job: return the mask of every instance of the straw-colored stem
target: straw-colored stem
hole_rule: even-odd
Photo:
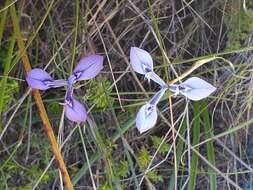
[[[63,177],[63,178],[65,185],[68,190],[74,190],[73,186],[64,162],[59,148],[53,131],[49,120],[39,91],[37,90],[33,90],[32,93],[39,111],[40,116],[41,118],[52,149],[54,155],[56,160],[57,160],[59,168]],[[27,53],[26,53],[21,32],[19,26],[18,19],[16,13],[15,5],[12,5],[10,8],[11,17],[13,25],[15,37],[16,37],[19,50],[21,56],[24,69],[26,73],[30,71],[31,67]]]

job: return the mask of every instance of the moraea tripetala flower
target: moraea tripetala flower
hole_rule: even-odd
[[[136,47],[132,47],[130,51],[130,62],[132,67],[134,71],[145,76],[148,80],[148,81],[152,80],[161,86],[161,89],[152,97],[150,101],[141,107],[137,114],[136,119],[136,126],[140,133],[142,133],[148,130],[153,127],[156,123],[157,119],[157,110],[156,106],[161,98],[164,94],[167,89],[175,93],[175,95],[180,94],[184,95],[188,99],[196,101],[207,97],[217,89],[212,85],[202,79],[195,77],[190,78],[180,84],[172,84],[168,85],[154,72],[153,67],[153,61],[151,55],[146,51],[142,49]]]
[[[62,86],[66,86],[67,84],[68,83],[64,80],[55,80],[45,71],[41,69],[33,69],[29,72],[28,73],[26,77],[26,80],[30,87],[34,89],[45,90],[46,90],[50,88],[57,88]]]
[[[30,87],[34,89],[45,90],[52,88],[56,88],[64,86],[67,86],[67,91],[65,97],[65,101],[63,104],[65,108],[65,114],[68,119],[72,121],[77,123],[84,122],[87,118],[87,112],[84,106],[73,97],[74,85],[77,81],[88,80],[93,78],[99,74],[103,67],[103,56],[97,55],[91,55],[81,59],[78,64],[74,69],[70,77],[66,80],[55,80],[45,71],[41,69],[36,68],[31,70],[26,76],[26,80]]]
[[[130,51],[130,61],[134,71],[140,74],[143,74],[148,81],[150,81],[150,79],[157,83],[161,86],[166,86],[166,84],[153,70],[153,61],[151,55],[146,51],[142,49],[136,47],[132,47]]]
[[[137,114],[136,119],[136,126],[140,133],[142,133],[148,130],[153,127],[156,123],[158,115],[157,114],[157,109],[156,107],[159,101],[162,97],[164,94],[166,90],[166,88],[161,88],[151,99],[151,100],[141,107]]]
[[[65,105],[65,114],[68,119],[78,123],[86,121],[87,117],[87,112],[84,106],[79,102],[73,98],[73,87],[71,86],[69,86],[66,93],[65,98],[64,107]]]
[[[189,99],[195,101],[200,100],[207,97],[216,90],[216,87],[205,81],[204,80],[197,77],[193,77],[188,79],[182,83],[178,85],[174,84],[172,85],[168,85],[168,89],[176,94],[180,93]]]
[[[97,75],[99,74],[103,67],[103,56],[97,55],[90,55],[90,56],[82,58],[74,69],[71,76],[68,78],[68,82],[71,84],[75,83],[77,81],[88,80],[93,78]]]

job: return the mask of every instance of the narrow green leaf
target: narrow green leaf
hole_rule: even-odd
[[[72,177],[72,182],[74,186],[79,180],[87,171],[89,169],[88,164],[84,164],[80,170]],[[123,126],[121,129],[121,133],[124,134],[127,130],[133,126],[135,122],[135,118],[130,118]],[[95,154],[91,156],[90,155],[89,162],[90,166],[91,166],[102,157],[101,152],[99,152]],[[118,132],[112,137],[112,141],[114,142],[120,138],[121,134]]]
[[[207,107],[207,103],[206,100],[202,100],[202,104],[201,104],[203,112],[202,111],[202,116],[204,120],[204,124],[205,134],[206,139],[210,138],[213,136],[212,134],[210,122],[209,115]],[[213,141],[209,141],[208,143],[207,141],[207,151],[208,161],[213,165],[215,165],[215,153],[213,143]],[[208,171],[210,178],[210,190],[215,190],[217,186],[217,182],[216,180],[217,176],[215,172],[212,168],[211,169],[209,166]]]
[[[200,122],[199,107],[199,102],[195,101],[197,102],[194,102],[194,113],[193,130],[193,141],[192,145],[195,145],[199,143],[200,137]],[[198,167],[198,156],[194,151],[192,154],[190,170],[189,177],[188,190],[194,190],[195,188],[197,175]],[[196,150],[198,151],[198,147]]]
[[[1,12],[0,13],[0,45],[1,47],[1,43],[4,31],[5,21],[6,23],[6,18],[8,10],[7,8],[5,9]],[[9,5],[9,1],[6,1],[5,3],[5,7],[7,7]]]
[[[16,38],[12,37],[11,36],[9,45],[8,50],[8,52],[6,58],[4,62],[4,72],[2,80],[0,82],[1,86],[0,95],[0,118],[3,110],[3,108],[5,93],[7,91],[5,91],[7,80],[8,75],[10,68],[13,52],[15,44],[15,39]]]

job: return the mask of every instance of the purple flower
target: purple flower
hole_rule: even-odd
[[[90,55],[90,56],[82,58],[67,81],[63,80],[55,80],[45,71],[41,69],[32,69],[27,75],[26,80],[30,87],[34,89],[45,90],[51,88],[55,88],[65,86],[67,86],[67,91],[65,96],[65,100],[64,104],[66,117],[70,120],[78,123],[86,121],[87,117],[87,112],[84,106],[79,102],[73,98],[73,84],[78,81],[91,79],[95,77],[102,70],[103,66],[103,56],[97,55]]]
[[[79,62],[78,64],[75,68],[72,74],[69,78],[68,80],[70,84],[74,84],[76,81],[87,80],[91,79],[98,75],[101,70],[102,70],[103,66],[103,56],[97,55],[94,54],[87,57],[82,58]]]
[[[146,75],[145,76],[145,77],[150,83],[150,79],[157,83],[161,86],[163,87],[167,85],[166,84],[153,70],[153,61],[151,55],[146,51],[142,49],[135,47],[131,47],[130,54],[130,62],[132,66],[134,71],[140,74]]]
[[[65,104],[64,102],[65,110],[65,116],[70,120],[74,122],[80,123],[86,121],[87,117],[87,112],[84,106],[79,102],[73,98],[73,90],[72,86],[68,88],[65,98]]]
[[[49,87],[48,83],[53,82],[53,78],[45,71],[41,69],[33,69],[27,74],[26,79],[27,82],[31,88],[36,89],[45,90],[50,88],[50,85]]]
[[[215,87],[207,82],[197,77],[193,77],[188,79],[182,83],[178,85],[172,84],[174,85],[169,85],[169,89],[177,94],[180,93],[190,99],[195,101],[200,100],[207,97],[216,90],[216,87]]]
[[[157,109],[156,107],[158,103],[164,94],[167,89],[165,88],[163,88],[157,92],[150,100],[150,101],[141,107],[137,114],[136,119],[136,126],[140,133],[142,133],[148,130],[153,127],[156,123],[158,115],[157,114]]]
[[[50,88],[55,88],[68,85],[67,84],[67,82],[63,80],[55,80],[45,71],[41,69],[33,69],[27,74],[26,79],[26,80],[30,87],[34,89],[45,90],[49,89]]]

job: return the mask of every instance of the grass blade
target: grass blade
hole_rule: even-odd
[[[188,190],[194,190],[195,188],[196,181],[198,168],[198,156],[194,151],[192,154],[190,170],[188,188]],[[194,113],[193,130],[193,145],[198,144],[200,139],[200,122],[199,107],[199,102],[194,102]],[[197,149],[196,149],[197,151],[199,150]]]
[[[6,20],[7,13],[8,9],[6,9],[2,12],[0,12],[0,45],[1,47],[1,43],[4,31],[4,28]],[[8,1],[5,2],[5,7],[7,7],[8,3]]]
[[[123,134],[130,128],[134,125],[135,121],[135,118],[130,118],[123,126],[121,129],[121,135],[118,131],[112,138],[113,143],[114,142],[118,140],[121,136]],[[82,167],[72,179],[72,183],[75,185],[79,180],[87,171],[89,168],[88,164],[84,164]],[[91,166],[102,157],[101,152],[98,152],[90,157],[89,162],[90,166]]]
[[[5,93],[7,91],[5,91],[7,80],[8,75],[11,63],[12,57],[13,52],[15,44],[15,38],[13,37],[11,37],[10,40],[7,56],[4,64],[4,70],[3,77],[0,83],[1,88],[0,95],[0,119],[1,117],[1,113],[2,115],[4,101]],[[1,123],[0,125],[1,127]]]
[[[205,136],[207,139],[212,137],[214,135],[212,135],[210,122],[209,115],[207,107],[207,103],[206,100],[202,100],[202,105],[201,103],[202,109],[200,110],[203,110],[202,115],[204,122]],[[207,141],[207,154],[208,160],[211,164],[215,165],[215,153],[213,143],[213,141],[209,141],[208,143]],[[217,186],[217,182],[216,179],[217,177],[215,171],[211,168],[209,166],[208,171],[210,178],[210,190],[215,190]]]

